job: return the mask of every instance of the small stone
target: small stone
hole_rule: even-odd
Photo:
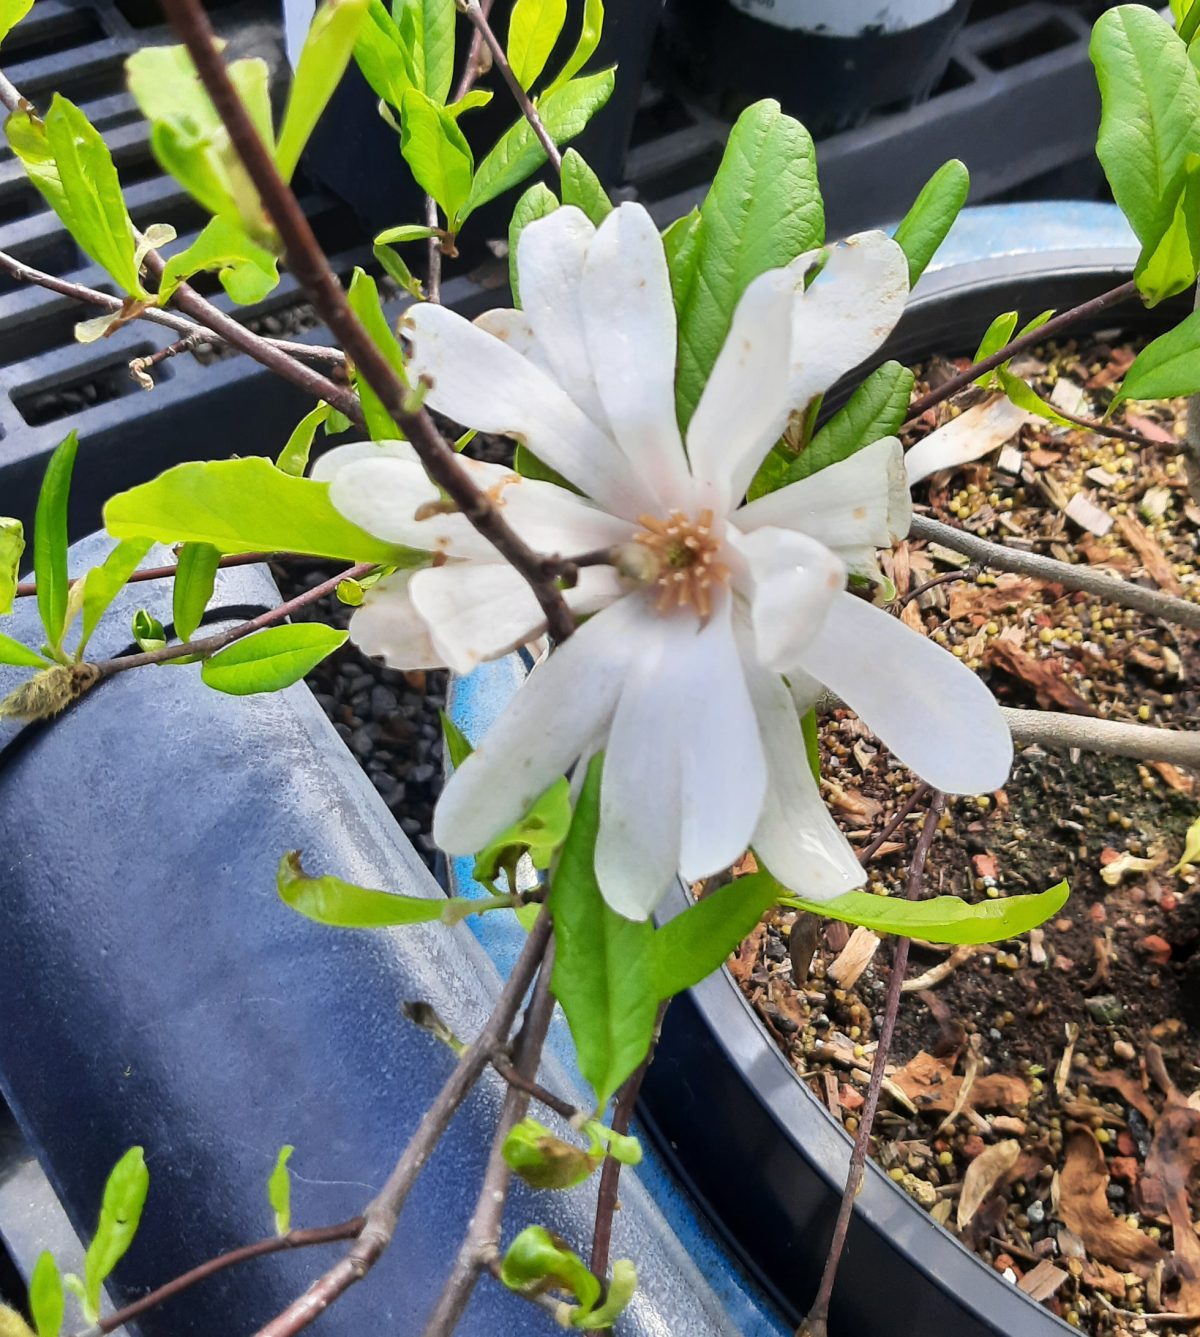
[[[1123,1005],[1116,996],[1111,995],[1098,995],[1086,1000],[1085,1005],[1089,1014],[1098,1024],[1111,1025],[1120,1021],[1124,1014]]]
[[[1026,1212],[1031,1226],[1036,1226],[1042,1224],[1045,1218],[1045,1206],[1041,1201],[1035,1199],[1029,1203]]]
[[[369,700],[371,714],[378,718],[396,711],[399,706],[399,697],[391,688],[381,685],[376,685],[370,691]]]
[[[1133,1045],[1129,1041],[1122,1039],[1118,1039],[1113,1044],[1112,1048],[1115,1057],[1124,1062],[1132,1061],[1136,1057],[1136,1052]]]
[[[367,725],[354,730],[348,741],[350,748],[360,761],[365,760],[370,754],[374,747],[374,741],[369,732]]]

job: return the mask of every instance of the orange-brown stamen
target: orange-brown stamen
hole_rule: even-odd
[[[729,577],[729,568],[719,560],[721,540],[712,533],[713,511],[706,508],[694,519],[675,509],[664,520],[646,514],[638,517],[643,528],[634,535],[634,541],[646,548],[655,558],[658,570],[655,582],[659,591],[656,606],[660,613],[691,607],[707,622],[712,610],[713,587],[726,583]]]

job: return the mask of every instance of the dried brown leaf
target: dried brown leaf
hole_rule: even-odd
[[[1000,1141],[987,1148],[969,1164],[964,1175],[957,1210],[956,1220],[960,1231],[968,1225],[983,1202],[996,1188],[999,1183],[1016,1162],[1020,1154],[1020,1142],[1016,1138]]]
[[[1096,1260],[1146,1276],[1163,1256],[1163,1251],[1152,1239],[1113,1214],[1105,1195],[1109,1179],[1102,1149],[1091,1131],[1079,1129],[1072,1133],[1066,1145],[1064,1162],[1059,1177],[1059,1215],[1066,1225],[1081,1238]]]
[[[1063,665],[1055,660],[1035,658],[1000,638],[996,638],[988,646],[985,660],[988,664],[1022,681],[1033,690],[1039,706],[1046,709],[1056,706],[1077,714],[1094,715],[1096,711],[1063,680]]]

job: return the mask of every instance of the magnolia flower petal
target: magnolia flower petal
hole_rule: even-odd
[[[686,722],[682,742],[682,825],[679,870],[686,881],[694,881],[730,866],[748,848],[761,811],[767,784],[767,766],[754,711],[731,622],[733,600],[727,597],[694,641],[685,668],[683,691],[675,702],[663,703]]]
[[[834,600],[844,589],[847,573],[841,560],[825,545],[807,535],[788,530],[765,528],[736,539],[737,548],[750,566],[750,616],[757,659],[760,664],[782,673],[795,664],[817,634]]]
[[[533,670],[509,707],[445,786],[434,815],[433,834],[436,843],[449,854],[472,854],[521,817],[554,780],[566,772],[610,722],[626,673],[644,643],[639,637],[648,616],[640,599],[627,596],[584,623],[569,640]]]
[[[518,265],[522,305],[540,349],[555,379],[591,421],[605,427],[606,418],[598,393],[586,341],[581,286],[587,253],[596,229],[579,208],[563,206],[523,229],[518,244]]]
[[[1013,756],[1012,739],[998,704],[978,677],[946,651],[881,610],[845,592],[834,603],[818,636],[797,661],[801,668],[824,683],[861,717],[898,759],[934,787],[950,793],[978,794],[1001,788],[1008,778]]]
[[[955,468],[978,459],[998,449],[1014,437],[1025,423],[1038,420],[1036,415],[1015,405],[1004,394],[973,406],[924,437],[911,448],[904,460],[909,488],[940,470]]]
[[[632,519],[646,510],[649,498],[633,476],[621,451],[592,423],[554,380],[501,341],[444,307],[423,302],[410,308],[407,318],[413,343],[408,368],[413,379],[427,377],[431,383],[427,403],[463,425],[523,439],[538,458],[608,510]]]
[[[600,891],[610,908],[632,920],[645,920],[668,888],[678,869],[681,837],[681,751],[685,724],[673,695],[686,673],[687,649],[676,630],[685,620],[658,619],[651,635],[641,635],[639,653],[623,685],[606,744],[594,865]],[[695,640],[695,623],[689,631]]]
[[[612,211],[600,226],[589,249],[583,275],[581,297],[589,359],[612,434],[634,470],[654,496],[659,510],[689,506],[692,494],[691,480],[677,424],[675,404],[676,319],[664,249],[658,230],[643,206],[627,203]]]
[[[762,808],[752,842],[756,854],[771,873],[796,894],[812,900],[827,900],[863,885],[865,879],[856,856],[826,808],[810,768],[796,705],[782,677],[755,664],[752,654],[746,657],[746,679],[757,717],[759,733],[767,761],[768,779]]]
[[[419,463],[417,453],[407,441],[391,440],[382,442],[362,441],[349,443],[329,449],[317,459],[308,473],[313,481],[330,482],[341,469],[348,465],[363,460],[394,459],[409,463]]]
[[[907,259],[899,245],[880,231],[870,231],[851,236],[840,246],[831,248],[827,265],[795,305],[791,347],[792,375],[789,395],[791,406],[800,409],[871,355],[888,336],[902,314],[909,290]],[[809,266],[805,256],[800,258],[792,267]]]
[[[485,661],[494,659],[538,637],[545,629],[545,616],[527,582],[514,568],[503,562],[454,562],[418,571],[408,587],[412,606],[428,627],[441,662],[459,674],[466,674]],[[581,569],[577,586],[565,592],[567,605],[577,614],[595,613],[625,593],[618,576],[610,566]]]
[[[788,397],[792,316],[798,279],[794,271],[788,268],[762,273],[749,284],[738,304],[729,331],[687,430],[687,449],[694,477],[713,488],[713,504],[722,511],[742,498],[764,455],[784,431],[792,405]]]
[[[523,310],[508,308],[494,308],[482,313],[473,320],[474,326],[498,339],[532,363],[542,372],[549,372],[549,364],[539,344],[528,316]]]
[[[767,526],[796,530],[835,548],[889,547],[893,540],[908,533],[912,512],[902,450],[897,438],[889,437],[868,445],[847,458],[756,499],[736,511],[732,522],[746,534]]]
[[[382,658],[389,666],[400,669],[419,669],[443,667],[446,662],[434,644],[427,624],[413,606],[409,587],[413,572],[398,571],[383,578],[365,592],[363,603],[352,614],[349,627],[351,639],[365,655]]]

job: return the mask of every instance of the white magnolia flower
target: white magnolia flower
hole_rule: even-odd
[[[580,211],[564,207],[523,230],[518,259],[524,310],[493,312],[473,324],[438,305],[411,311],[412,373],[430,379],[429,404],[467,426],[516,437],[580,492],[463,460],[515,530],[541,552],[565,555],[622,545],[624,576],[610,566],[586,567],[567,598],[576,614],[594,614],[530,676],[511,706],[448,783],[435,814],[434,836],[452,854],[473,853],[522,814],[553,780],[596,749],[605,753],[595,871],[608,904],[631,918],[646,918],[677,871],[690,880],[720,871],[752,844],[766,867],[801,895],[827,899],[863,883],[859,863],[822,803],[806,759],[799,718],[826,686],[856,711],[899,759],[941,790],[975,793],[1001,786],[1011,764],[1011,742],[1000,711],[981,682],[948,653],[846,589],[848,570],[873,570],[876,550],[908,530],[910,505],[899,444],[889,437],[805,479],[743,505],[746,488],[789,417],[876,350],[900,316],[908,289],[905,255],[882,233],[865,233],[832,250],[821,275],[804,290],[814,254],[753,280],[744,295],[683,441],[675,417],[676,321],[662,241],[645,209],[627,203],[595,229]],[[527,584],[458,514],[447,514],[408,445],[363,443],[332,452],[318,468],[339,511],[378,537],[440,553],[441,564],[381,580],[354,616],[351,631],[364,650],[402,668],[446,664],[461,673],[536,637],[545,625]]]

